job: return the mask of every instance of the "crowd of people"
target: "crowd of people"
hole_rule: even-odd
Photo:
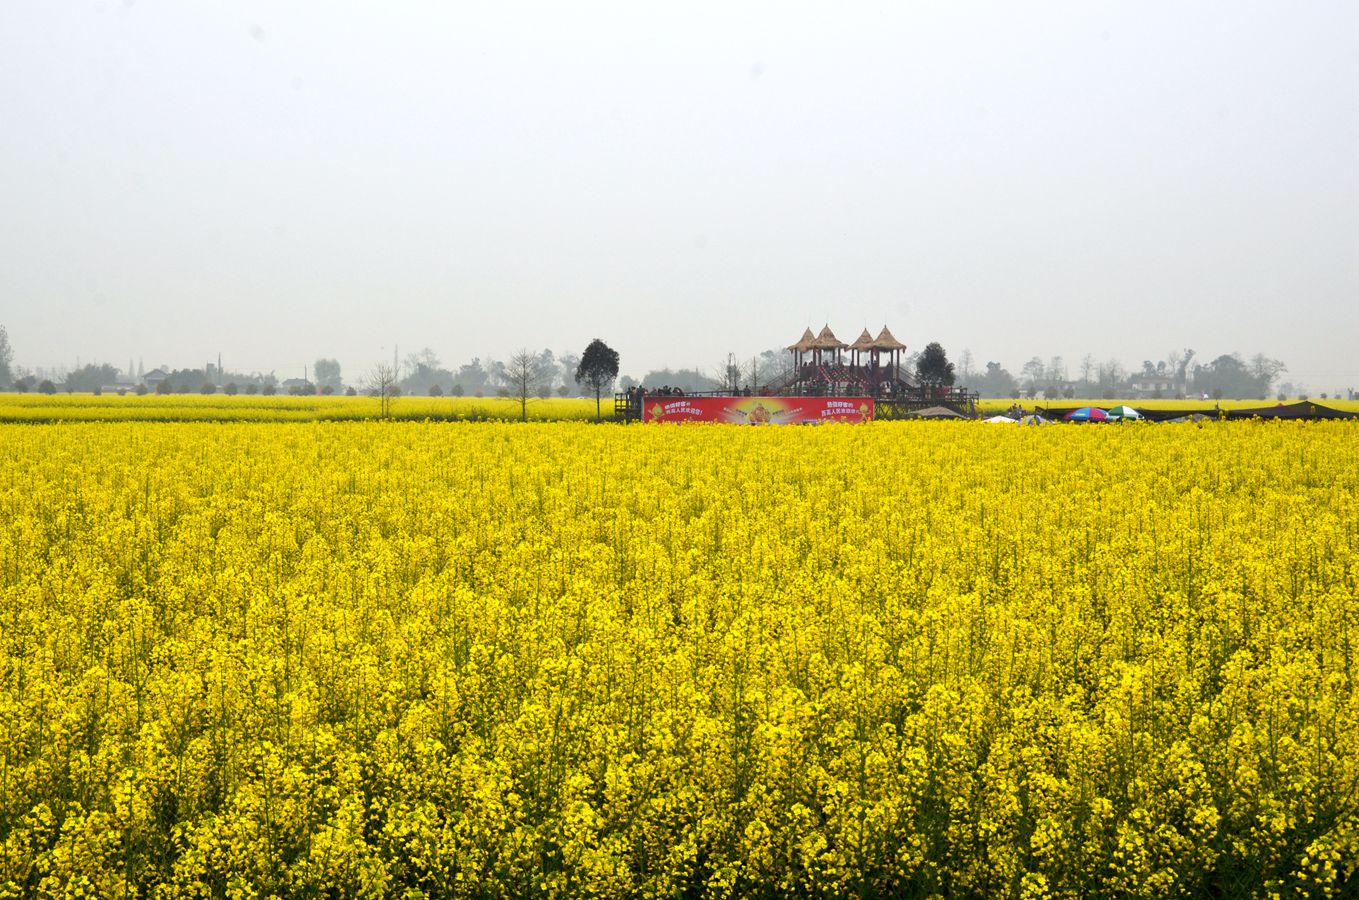
[[[682,388],[665,385],[658,388],[649,389],[639,386],[626,388],[625,395],[629,403],[640,400],[645,397],[682,397],[687,395]],[[767,386],[757,390],[747,387],[736,389],[730,392],[730,396],[772,396],[771,391]]]
[[[626,390],[626,395],[629,401],[638,400],[646,396],[684,396],[685,392],[679,387],[671,387],[667,385],[659,388],[649,390],[640,386],[630,387]]]

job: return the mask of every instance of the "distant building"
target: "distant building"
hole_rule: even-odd
[[[168,373],[158,367],[145,373],[142,379],[148,388],[153,390],[168,379]]]
[[[1039,392],[1043,399],[1071,398],[1076,396],[1077,383],[1075,381],[1067,380],[1045,386]]]
[[[1174,378],[1159,376],[1152,377],[1140,376],[1130,381],[1129,388],[1134,398],[1146,399],[1160,397],[1173,397],[1179,392],[1177,383]]]
[[[280,382],[279,389],[283,392],[289,394],[297,394],[308,395],[317,393],[315,385],[305,379],[299,378],[290,378]]]

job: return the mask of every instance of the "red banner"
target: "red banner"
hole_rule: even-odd
[[[644,422],[721,422],[741,424],[800,424],[832,421],[857,423],[872,420],[874,411],[874,399],[858,397],[765,397],[757,396],[693,397],[648,395],[643,400]]]

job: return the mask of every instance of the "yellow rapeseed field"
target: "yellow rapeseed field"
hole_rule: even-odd
[[[211,394],[127,395],[78,393],[53,395],[8,393],[0,395],[0,422],[49,423],[96,421],[181,422],[209,421],[262,422],[351,421],[380,418],[380,400],[364,396],[276,396]],[[533,421],[594,420],[597,411],[595,399],[531,397],[522,409],[518,399],[502,397],[435,397],[412,396],[393,399],[390,418],[407,421],[493,421],[526,419]],[[604,396],[599,408],[604,418],[613,417],[613,396]]]
[[[0,425],[0,896],[199,897],[334,896],[1044,896],[1321,895],[1359,892],[1359,452],[1359,426],[1346,422],[1030,428],[930,422],[787,428],[325,422],[261,424],[126,423]]]

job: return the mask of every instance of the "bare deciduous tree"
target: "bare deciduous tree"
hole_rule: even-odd
[[[1269,358],[1262,353],[1257,353],[1251,359],[1249,365],[1251,377],[1255,379],[1262,399],[1268,394],[1273,384],[1283,372],[1287,371],[1286,365],[1281,361]]]
[[[4,326],[0,324],[0,388],[8,388],[13,380],[11,368],[13,360],[13,352]]]
[[[957,367],[957,374],[959,378],[966,382],[971,380],[976,373],[974,368],[975,364],[974,356],[970,348],[965,348],[960,355]]]
[[[1195,356],[1195,350],[1187,348],[1182,350],[1172,350],[1166,357],[1167,369],[1175,381],[1177,394],[1182,396],[1188,390],[1188,379],[1191,363]]]
[[[1081,371],[1082,389],[1088,391],[1093,383],[1093,377],[1095,373],[1097,365],[1094,357],[1092,353],[1088,353],[1082,358],[1080,370]]]
[[[536,397],[541,393],[547,377],[541,357],[537,354],[522,348],[511,356],[505,365],[505,378],[509,386],[511,395],[521,403],[521,421],[527,421],[527,404],[530,398]]]
[[[379,363],[372,368],[366,377],[365,386],[368,392],[380,400],[380,417],[385,419],[390,417],[397,384],[397,375],[395,367],[387,363]]]

